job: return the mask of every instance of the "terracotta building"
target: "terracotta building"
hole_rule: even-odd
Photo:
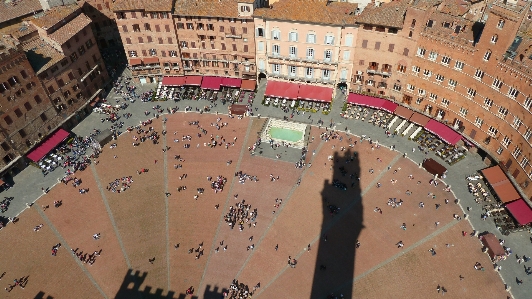
[[[256,71],[253,14],[256,8],[260,6],[261,2],[250,0],[207,0],[193,1],[177,1],[173,15],[177,34],[179,41],[179,47],[183,64],[183,70],[185,74],[211,75],[218,76],[244,78],[255,78]]]
[[[90,18],[92,22],[91,25],[93,33],[100,50],[106,49],[110,47],[120,47],[121,43],[120,34],[117,27],[114,14],[111,10],[112,0],[86,0],[80,5],[84,14]]]
[[[4,1],[0,2],[0,29],[4,28],[11,25],[18,24],[22,19],[40,12],[43,10],[42,6],[39,0],[17,0],[13,1]]]
[[[97,99],[101,94],[105,85],[109,82],[109,78],[90,26],[91,20],[81,12],[79,5],[72,5],[55,7],[34,18],[30,18],[29,33],[21,41],[23,47],[33,68],[45,87],[46,91],[51,99],[53,104],[66,122],[66,126],[72,126],[90,111],[89,103]]]
[[[355,46],[358,38],[359,26],[355,23],[357,11],[357,4],[322,1],[280,0],[269,7],[257,9],[254,14],[255,24],[256,53],[259,78],[265,77],[283,81],[292,81],[325,86],[334,86],[339,83],[347,84],[352,75]]]
[[[132,69],[134,78],[140,83],[153,82],[160,79],[164,75],[180,75],[183,73],[178,45],[178,41],[172,15],[174,0],[166,0],[150,2],[118,0],[114,3],[113,8],[116,21],[127,58]]]
[[[3,174],[12,170],[14,174],[23,167],[23,159],[20,159],[33,144],[45,136],[61,122],[41,83],[35,74],[20,44],[13,43],[13,39],[6,37],[0,40],[0,157],[0,173]]]

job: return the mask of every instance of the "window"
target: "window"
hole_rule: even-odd
[[[388,50],[389,52],[393,52],[394,50],[394,44],[389,44]]]
[[[232,48],[234,52],[235,51],[236,53],[237,49],[237,45],[236,44],[232,44]]]
[[[464,66],[464,63],[460,61],[456,61],[454,68],[457,70],[462,71]]]
[[[257,36],[260,37],[264,37],[264,29],[259,27],[258,29],[257,27]],[[223,29],[220,31],[223,32]],[[223,28],[222,26],[221,28]]]
[[[469,110],[463,107],[461,107],[459,111],[460,116],[465,117],[467,116],[468,111]]]
[[[407,91],[412,92],[415,90],[415,86],[410,84],[407,84]]]
[[[429,98],[430,101],[432,102],[436,102],[438,96],[436,94],[432,93],[430,93]]]
[[[163,38],[159,37],[158,39],[158,43],[161,44],[163,44],[164,43]]]
[[[23,114],[19,108],[15,109],[14,111],[17,117],[19,117],[19,118],[23,116]]]
[[[508,96],[512,99],[516,99],[519,93],[520,92],[516,89],[512,87],[510,87],[508,92]]]
[[[475,120],[475,121],[474,125],[479,128],[481,128],[482,124],[483,124],[483,120],[479,117],[477,116]]]
[[[22,77],[23,77],[25,80],[28,76],[25,70],[23,70],[20,72]]]
[[[473,98],[476,94],[476,90],[472,88],[468,88],[468,93],[467,91],[468,97],[469,98]]]
[[[489,61],[490,57],[491,57],[491,53],[493,53],[489,50],[487,50],[483,57],[484,61]]]
[[[523,105],[525,109],[530,110],[530,108],[532,105],[532,99],[529,97],[527,97],[524,102]]]
[[[501,144],[504,148],[508,148],[509,144],[510,146],[511,140],[508,136],[504,136],[503,141],[502,139]]]
[[[375,50],[379,50],[380,48],[381,43],[379,42],[375,42],[374,50],[375,48]]]
[[[396,28],[389,28],[388,31],[388,33],[392,34],[396,34],[398,33],[398,29]]]
[[[523,135],[524,138],[528,141],[532,135],[532,131],[531,129],[527,129]]]
[[[323,78],[325,79],[329,79],[330,77],[330,71],[326,69],[324,69],[323,72]]]
[[[404,48],[403,53],[404,56],[408,56],[409,52],[409,49],[408,48]]]
[[[77,55],[78,54],[74,52],[74,54],[73,52],[70,56],[70,58],[72,62],[76,61],[78,57]]]
[[[419,88],[418,91],[419,96],[425,96],[426,92],[424,89]]]
[[[165,32],[170,32],[170,26],[169,25],[165,25]],[[180,23],[182,27],[182,25],[184,24]],[[178,28],[181,29],[183,28]]]
[[[328,45],[333,45],[334,43],[334,36],[330,35],[326,35],[325,38],[325,44]]]
[[[503,83],[499,79],[495,78],[492,84],[492,88],[497,89],[495,90],[500,90],[500,87],[501,89]]]
[[[417,98],[416,100],[416,104],[419,105],[422,103],[423,99],[424,98]]]
[[[525,167],[528,165],[528,158],[524,157],[523,157],[521,161],[519,162],[520,166],[524,168]]]
[[[450,101],[444,98],[442,98],[441,105],[442,106],[446,108],[449,106],[450,102]]]
[[[502,155],[503,149],[502,147],[499,147],[496,152],[498,152],[496,153],[500,155],[501,153]]]
[[[394,83],[393,90],[398,91],[396,92],[400,92],[401,90],[401,85],[397,83]]]
[[[258,51],[264,51],[264,43],[263,41],[259,41],[258,44]]]
[[[156,56],[157,54],[157,50],[155,49],[150,49],[149,52],[151,56]]]
[[[324,57],[324,61],[328,61],[327,62],[331,61],[332,55],[332,50],[325,50]]]
[[[177,51],[169,51],[170,58],[171,57],[177,57]]]
[[[476,78],[474,79],[481,80],[483,78],[484,72],[479,69],[477,69],[474,76]]]
[[[350,51],[347,50],[343,52],[343,60],[349,60],[350,56]]]
[[[493,45],[494,44],[496,43],[498,39],[498,34],[497,36],[496,34],[492,36],[490,41]]]
[[[439,74],[437,74],[435,78],[436,82],[441,83],[444,81],[444,76],[443,76]]]
[[[177,23],[177,29],[184,29],[184,24],[182,23]]]
[[[297,73],[296,72],[296,67],[294,66],[289,66],[289,72],[290,76],[294,77],[294,75],[295,77]]]
[[[449,79],[448,83],[449,87],[449,88],[454,90],[454,89],[457,85],[457,81],[453,80],[454,79]]]
[[[316,43],[316,35],[313,33],[308,33],[307,36],[307,43],[312,43],[312,44]]]
[[[280,31],[278,30],[272,30],[271,34],[271,38],[275,40],[280,40]]]
[[[131,38],[126,38],[126,44],[132,44]]]
[[[306,68],[306,75],[309,79],[310,78],[313,76],[313,69],[311,68]]]
[[[512,156],[517,159],[521,154],[522,151],[517,145],[512,153]]]
[[[500,106],[502,107],[499,107],[498,112],[498,116],[503,119],[508,115],[508,109],[504,107]]]
[[[143,37],[138,37],[138,41],[139,43],[143,43]]]
[[[513,121],[512,126],[514,129],[518,130],[522,124],[522,120],[519,117],[515,116]]]
[[[401,73],[405,73],[407,68],[405,65],[403,65],[399,64],[397,68],[397,71]]]
[[[426,52],[427,51],[423,48],[418,48],[416,55],[420,57],[424,57],[424,56]]]
[[[420,70],[420,67],[416,66],[412,66],[412,72],[416,74],[416,75],[419,74]]]
[[[34,98],[35,102],[38,104],[40,104],[42,101],[41,97],[38,95],[37,94]]]
[[[276,74],[278,74],[280,71],[280,65],[278,64],[272,64],[272,72]]]
[[[493,100],[489,99],[490,98],[485,98],[483,105],[484,108],[488,110],[492,107],[493,103]]]
[[[194,25],[191,23],[186,23],[187,29],[192,30],[194,30]]]
[[[424,77],[426,78],[430,78],[432,74],[432,72],[430,71],[431,70],[425,69],[423,73]]]
[[[278,45],[273,45],[272,48],[272,52],[274,56],[278,56],[280,52],[280,46]]]
[[[314,57],[314,49],[312,48],[308,48],[307,51],[307,58],[309,59],[313,59]]]
[[[41,113],[40,116],[41,120],[44,122],[48,120],[48,119],[45,113]]]
[[[433,51],[432,50],[429,54],[428,59],[431,61],[435,61],[438,55],[438,53]]]
[[[20,129],[22,130],[19,130],[19,135],[23,138],[24,138],[28,135],[27,134],[24,129]]]
[[[353,34],[350,34],[350,33],[346,35],[345,42],[345,46],[352,46],[353,40]]]
[[[289,41],[293,42],[297,42],[298,38],[298,36],[297,32],[290,32],[289,35]]]
[[[502,29],[504,27],[505,21],[502,19],[501,18],[498,22],[497,27],[498,29]]]
[[[488,135],[490,135],[490,136],[495,138],[498,132],[498,130],[492,126],[490,126],[488,130]]]
[[[451,58],[447,56],[443,56],[441,62],[442,65],[448,66],[451,60]]]

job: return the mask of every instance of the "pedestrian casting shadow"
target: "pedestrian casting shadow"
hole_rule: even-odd
[[[323,222],[320,235],[320,239],[316,247],[318,251],[310,299],[323,299],[332,294],[339,296],[339,290],[344,290],[344,298],[351,298],[352,294],[356,255],[358,238],[363,227],[363,219],[360,182],[358,178],[363,175],[369,175],[365,172],[361,173],[358,152],[348,151],[335,152],[326,166],[333,169],[325,171],[332,171],[332,181],[325,180],[321,195],[322,199]],[[314,171],[313,167],[306,171]]]

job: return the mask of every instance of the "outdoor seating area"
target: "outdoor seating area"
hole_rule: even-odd
[[[266,86],[265,97],[263,101],[263,105],[268,106],[272,106],[280,108],[285,112],[296,109],[302,111],[315,113],[321,110],[324,114],[328,114],[330,110],[333,90],[331,88],[308,85],[303,85],[292,83],[276,81],[269,81]]]

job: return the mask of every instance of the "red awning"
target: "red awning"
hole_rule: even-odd
[[[242,80],[241,89],[244,90],[254,91],[256,87],[256,81],[254,80]]]
[[[229,78],[226,77],[222,78],[221,86],[231,87],[236,88],[240,88],[242,83],[242,79],[236,78]]]
[[[496,166],[491,167],[481,170],[481,172],[485,179],[490,185],[499,199],[504,203],[508,203],[521,198],[517,191],[500,166],[496,165]]]
[[[248,111],[248,107],[245,105],[238,105],[234,104],[229,107],[229,109],[230,113],[236,115],[243,115]]]
[[[426,130],[432,132],[432,133],[437,135],[443,140],[448,143],[452,145],[454,145],[461,139],[461,135],[450,128],[444,124],[441,123],[435,120],[431,119],[424,127]]]
[[[298,98],[299,99],[317,101],[327,102],[331,102],[332,98],[332,92],[333,92],[332,88],[323,87],[310,85],[300,85],[299,89]]]
[[[532,222],[532,210],[528,204],[521,198],[520,199],[507,204],[506,203],[506,207],[508,210],[512,215],[517,222],[521,225],[525,225],[531,222]]]
[[[410,119],[414,113],[413,111],[407,108],[402,106],[398,106],[394,112],[394,114],[405,119]]]
[[[62,129],[59,129],[46,140],[37,147],[30,152],[26,157],[35,162],[40,160],[69,136],[68,132]]]
[[[149,58],[144,58],[143,60],[144,64],[150,64],[159,63],[159,58],[157,57],[147,57]]]
[[[299,85],[292,83],[277,81],[268,81],[265,93],[266,96],[277,97],[281,98],[294,99],[298,99]]]
[[[200,86],[202,81],[203,76],[186,76],[185,83],[185,85],[193,85]]]
[[[163,77],[162,84],[162,86],[181,86],[185,84],[186,77],[181,76],[181,77],[172,76],[170,77]]]
[[[415,112],[414,113],[410,119],[410,121],[414,123],[424,127],[431,119],[428,117],[419,113]]]
[[[219,90],[222,82],[222,77],[204,76],[201,84],[201,88],[206,89]]]
[[[370,97],[358,94],[350,93],[348,97],[348,103],[363,106],[370,106],[371,99]]]
[[[132,58],[134,59],[130,59],[129,63],[131,66],[140,65],[142,64],[142,60],[139,58]]]
[[[398,106],[399,105],[395,103],[387,100],[384,100],[386,101],[382,104],[381,109],[382,109],[391,113],[393,113],[396,109]]]

